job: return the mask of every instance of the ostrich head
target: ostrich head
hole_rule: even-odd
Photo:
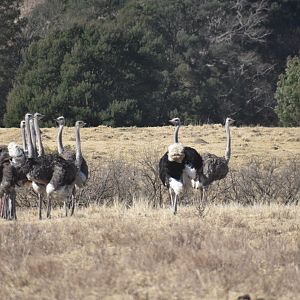
[[[12,157],[19,157],[23,155],[24,155],[24,151],[23,151],[22,147],[14,142],[10,142],[7,147],[8,148],[8,152],[11,158]]]
[[[172,124],[172,125],[177,126],[181,124],[180,121],[181,120],[177,117],[175,118],[174,118],[168,121]]]
[[[168,146],[168,159],[169,161],[173,161],[179,163],[181,163],[183,160],[185,156],[184,152],[184,148],[182,144],[178,143],[175,143]]]
[[[79,128],[78,127],[80,128],[85,126],[87,124],[85,122],[81,121],[76,121],[75,126],[75,127]]]
[[[45,116],[37,112],[34,114],[34,118],[36,118],[38,120],[42,120]]]
[[[236,121],[232,119],[228,117],[227,116],[225,124],[231,125]]]
[[[20,123],[20,128],[25,128],[25,120],[22,120]]]
[[[65,124],[65,118],[62,116],[59,117],[54,120],[59,124],[57,125],[64,126]]]
[[[33,115],[30,113],[26,113],[25,117],[25,121],[26,119],[29,120],[33,118]]]

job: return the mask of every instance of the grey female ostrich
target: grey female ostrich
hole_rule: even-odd
[[[23,162],[21,168],[22,172],[26,175],[28,179],[38,185],[46,186],[47,200],[47,218],[51,218],[51,198],[55,196],[61,199],[64,199],[71,196],[72,191],[74,187],[77,171],[76,166],[72,163],[65,160],[57,155],[50,154],[36,158],[33,157],[33,148],[30,129],[29,126],[29,121],[33,116],[30,114],[26,114],[25,119],[27,138],[28,136],[28,159],[23,154]],[[18,145],[12,143],[10,153],[12,157],[20,155],[22,151]],[[39,213],[39,218],[42,219],[41,210],[41,204],[40,202]],[[40,134],[39,129],[36,134]]]
[[[10,162],[10,157],[8,151],[7,146],[3,145],[0,145],[0,178],[1,182],[0,187],[0,217],[7,219],[16,219],[16,209],[15,202],[16,198],[15,187],[16,174],[14,169]]]
[[[76,147],[77,151],[67,150],[65,150],[63,145],[62,138],[62,134],[65,123],[65,119],[62,115],[56,119],[56,120],[59,125],[57,144],[58,146],[58,151],[59,155],[63,157],[65,159],[74,162],[76,161],[76,155],[78,156],[77,160],[79,165],[77,166],[80,170],[80,171],[76,180],[76,186],[79,188],[83,187],[86,182],[88,178],[89,173],[88,172],[88,166],[86,161],[82,155],[81,148],[80,138],[80,134],[79,130],[77,131],[76,132],[78,144],[76,141]]]
[[[206,153],[202,155],[203,161],[203,169],[200,175],[200,183],[199,187],[202,189],[202,193],[201,198],[207,200],[207,191],[210,184],[215,181],[225,178],[229,170],[228,164],[230,159],[231,151],[231,141],[230,130],[229,126],[234,123],[234,120],[230,118],[226,118],[225,127],[227,140],[226,144],[225,157],[219,157],[215,155],[210,153]]]
[[[76,178],[75,184],[75,188],[73,192],[72,198],[71,209],[71,215],[73,215],[75,206],[75,200],[76,188],[82,188],[86,183],[88,179],[89,174],[87,162],[82,155],[81,149],[80,134],[79,127],[86,125],[79,122],[78,124],[77,121],[74,127],[79,126],[77,131],[76,129],[76,151],[69,150],[65,150],[63,145],[62,138],[62,134],[65,123],[65,119],[62,115],[56,119],[56,120],[59,125],[57,144],[58,142],[58,152],[60,156],[67,160],[75,163],[79,171]],[[67,209],[66,212],[67,215]]]
[[[176,126],[174,138],[174,143],[168,146],[168,150],[160,160],[159,165],[159,175],[162,182],[164,186],[168,188],[171,200],[171,206],[174,214],[178,213],[177,212],[177,204],[179,196],[182,192],[184,187],[189,187],[191,180],[195,180],[199,175],[199,173],[202,167],[202,159],[198,152],[194,149],[190,147],[184,147],[182,144],[178,143],[178,131],[180,126],[180,122],[179,118],[176,118],[169,121]]]

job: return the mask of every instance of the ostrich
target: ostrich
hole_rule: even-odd
[[[199,178],[202,168],[202,158],[198,152],[193,148],[185,146],[184,151],[185,157],[183,161],[184,166],[183,175],[183,179],[186,185],[187,185],[191,184],[194,188],[199,182]],[[179,118],[173,118],[173,119],[169,121],[172,125],[176,126],[174,136],[174,143],[178,143],[178,134],[181,123]]]
[[[75,206],[75,198],[76,188],[82,188],[87,181],[89,173],[88,172],[88,166],[86,160],[82,156],[80,138],[80,131],[76,129],[76,152],[71,150],[65,150],[62,141],[62,134],[65,123],[65,120],[63,116],[59,116],[56,120],[59,125],[57,144],[58,142],[58,152],[60,156],[69,161],[75,162],[77,167],[79,171],[77,175],[75,184],[75,188],[73,192],[72,198],[71,215],[73,215]],[[78,124],[76,121],[75,127],[77,126],[86,125],[80,123],[80,120]],[[66,215],[67,213],[67,207],[66,209]]]
[[[162,157],[159,162],[159,175],[163,185],[167,187],[170,195],[171,202],[171,206],[174,216],[177,212],[177,204],[179,195],[183,192],[183,183],[182,176],[183,172],[185,165],[184,167],[183,161],[185,157],[183,145],[179,143],[175,143],[168,146],[168,150]]]
[[[178,133],[180,125],[180,118],[175,118],[169,121],[176,126],[174,137],[174,143],[169,146],[168,150],[161,159],[159,163],[159,172],[160,178],[163,184],[168,188],[171,200],[171,204],[174,214],[178,213],[177,212],[177,206],[178,198],[184,187],[189,187],[191,180],[194,180],[198,178],[202,167],[202,159],[198,152],[194,149],[190,147],[184,147],[182,144],[178,143]]]
[[[0,214],[2,218],[9,219],[16,219],[16,212],[15,201],[16,197],[15,188],[15,181],[16,176],[15,171],[13,167],[10,162],[10,159],[7,146],[3,145],[0,145],[0,177],[1,181],[0,186],[0,196],[1,200],[0,207]]]
[[[22,135],[22,141],[23,149],[17,154],[15,153],[14,157],[11,158],[9,155],[9,150],[14,143],[10,143],[8,146],[0,145],[0,176],[1,180],[0,189],[0,195],[1,199],[0,210],[1,217],[9,219],[16,219],[16,205],[15,207],[16,195],[15,186],[18,185],[19,186],[24,184],[28,181],[25,175],[20,170],[20,165],[23,161],[23,156],[27,155],[27,147],[25,129],[25,119],[20,122],[21,133]]]
[[[200,183],[199,187],[202,189],[202,193],[201,198],[207,200],[207,191],[210,184],[215,181],[225,178],[229,170],[228,164],[230,159],[231,151],[231,139],[229,126],[234,123],[234,120],[230,118],[226,118],[225,127],[227,140],[226,144],[225,157],[219,157],[211,153],[207,153],[203,154],[203,169],[200,175],[199,179]]]
[[[86,161],[82,156],[81,149],[80,136],[80,132],[76,131],[78,143],[76,146],[78,150],[78,163],[80,163],[80,167],[79,165],[80,171],[76,180],[76,186],[80,188],[85,184],[88,178],[88,167]],[[62,136],[63,128],[65,124],[65,120],[63,116],[59,116],[56,120],[59,125],[58,137],[57,141],[58,145],[58,152],[64,159],[75,162],[76,160],[76,152],[71,150],[65,150],[62,141]]]
[[[23,162],[21,168],[22,172],[26,175],[28,179],[38,185],[46,186],[47,200],[47,218],[51,218],[51,200],[53,196],[62,199],[70,196],[74,186],[77,173],[77,169],[74,163],[69,162],[58,156],[59,155],[50,154],[36,158],[33,158],[33,148],[30,129],[29,126],[29,121],[33,116],[30,114],[26,114],[25,119],[26,131],[28,139],[28,159],[23,154]],[[22,149],[15,144],[12,144],[10,150],[10,155],[13,157],[22,153]],[[42,219],[41,210],[41,203],[40,201],[39,214],[39,218]],[[41,131],[37,130],[37,134],[39,135]]]

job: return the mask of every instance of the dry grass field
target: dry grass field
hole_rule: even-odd
[[[243,207],[234,205],[220,206],[209,206],[204,218],[200,218],[192,207],[181,207],[178,215],[174,217],[168,209],[152,209],[142,204],[137,204],[132,209],[126,209],[119,206],[109,208],[96,206],[76,211],[76,217],[62,218],[62,210],[55,210],[52,220],[37,221],[36,211],[28,210],[19,212],[19,220],[15,222],[0,221],[1,261],[0,299],[205,299],[236,299],[242,295],[248,294],[253,299],[300,299],[300,208],[296,206],[283,207],[278,205]]]
[[[114,158],[122,158],[131,161],[141,158],[146,151],[153,150],[162,153],[166,151],[167,147],[173,140],[174,126],[137,128],[139,127],[119,128],[114,128],[103,126],[81,129],[82,148],[84,154],[91,162],[100,160],[104,162]],[[300,154],[300,128],[277,128],[255,127],[239,127],[231,126],[232,144],[232,158],[230,164],[234,166],[242,164],[244,160],[254,155],[264,158],[266,156],[270,157],[286,158],[295,154]],[[224,155],[226,140],[224,126],[219,125],[189,126],[181,126],[179,134],[179,140],[184,144],[196,148],[200,153],[209,152],[222,156]],[[8,129],[0,128],[0,135],[1,143],[5,144],[14,141],[21,143],[20,129],[14,128]],[[43,136],[43,142],[49,150],[56,150],[56,142],[57,128],[42,128]],[[64,144],[74,147],[75,140],[74,133],[74,128],[65,127],[64,132]]]
[[[296,205],[280,205],[273,203],[267,205],[209,204],[201,215],[193,205],[179,207],[178,215],[173,216],[168,208],[153,208],[144,201],[136,200],[129,209],[121,203],[108,206],[92,206],[77,209],[74,217],[64,218],[62,209],[55,208],[52,220],[38,221],[37,209],[18,209],[18,220],[14,222],[0,220],[0,256],[2,260],[0,268],[0,299],[217,299],[236,300],[240,296],[247,294],[253,299],[300,299],[300,207]],[[174,128],[170,126],[151,128],[112,128],[101,126],[95,128],[82,128],[82,150],[91,165],[105,163],[114,158],[121,158],[131,163],[140,158],[148,151],[164,152],[172,139]],[[300,128],[232,127],[232,168],[237,168],[254,154],[262,159],[277,158],[283,160],[300,153]],[[206,125],[202,126],[182,126],[179,136],[182,143],[195,147],[201,152],[209,151],[223,156],[225,148],[225,134],[222,125]],[[55,150],[57,128],[44,128],[43,132],[44,142],[48,150]],[[1,144],[20,140],[20,129],[0,129]],[[64,132],[64,144],[74,145],[73,128],[67,128]]]

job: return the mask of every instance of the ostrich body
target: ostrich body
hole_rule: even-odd
[[[81,121],[77,121],[75,125],[76,145],[76,151],[69,150],[65,150],[63,145],[62,138],[62,134],[65,123],[65,120],[63,116],[59,116],[56,120],[59,125],[57,144],[58,142],[58,152],[61,157],[76,164],[78,171],[76,178],[75,184],[75,188],[73,192],[72,198],[71,211],[71,215],[73,215],[75,207],[75,200],[76,188],[82,188],[86,183],[89,175],[88,166],[86,160],[83,158],[81,150],[80,133],[79,128],[86,124]],[[66,209],[66,215],[67,213],[67,207]]]
[[[185,156],[183,162],[184,166],[183,175],[183,179],[185,183],[185,185],[190,185],[190,184],[194,187],[198,185],[199,183],[199,179],[202,168],[202,164],[203,164],[202,158],[200,155],[194,148],[185,146],[184,148],[184,152]],[[174,125],[176,126],[174,136],[174,143],[178,143],[178,134],[181,123],[179,118],[175,118],[169,121],[169,122]]]
[[[185,156],[184,152],[184,148],[180,143],[177,143],[169,145],[168,150],[162,157],[159,162],[159,175],[163,185],[167,187],[170,195],[171,201],[171,207],[175,215],[177,212],[177,204],[179,195],[183,192],[183,183],[182,176],[185,165],[183,164],[183,160]]]
[[[219,157],[211,153],[207,153],[203,154],[203,169],[200,175],[200,186],[202,189],[202,196],[206,201],[208,186],[213,182],[225,178],[229,170],[228,164],[230,159],[231,151],[231,141],[230,130],[229,126],[234,123],[234,120],[230,118],[226,118],[225,127],[227,140],[226,144],[225,157]]]

